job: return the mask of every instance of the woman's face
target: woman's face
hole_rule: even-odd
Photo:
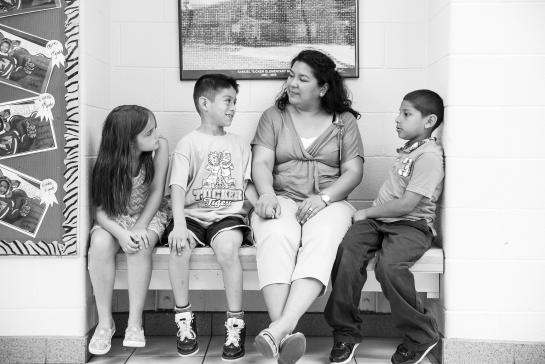
[[[303,62],[296,61],[288,72],[288,78],[286,82],[288,96],[289,98],[289,103],[298,106],[310,105],[315,103],[320,102],[320,94],[322,87],[318,86],[318,81],[313,74],[312,68]]]

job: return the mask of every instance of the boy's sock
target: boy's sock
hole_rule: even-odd
[[[230,318],[235,318],[244,320],[244,311],[227,311],[226,316],[227,314],[227,319]]]
[[[174,309],[175,313],[179,313],[191,311],[191,304],[187,304],[186,306],[181,306],[183,307],[177,306],[175,306]]]

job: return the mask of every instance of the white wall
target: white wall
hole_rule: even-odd
[[[446,259],[444,280],[445,336],[451,338],[530,341],[545,341],[545,287],[541,281],[545,274],[545,189],[545,151],[542,147],[542,138],[545,132],[545,17],[545,1],[454,1],[446,1],[435,20],[442,19],[450,23],[446,46],[436,46],[439,61],[434,66],[437,74],[444,70],[448,75],[448,83],[442,85],[448,99],[447,118],[443,136],[446,154],[446,180],[443,217],[443,236]]]
[[[86,332],[96,323],[97,319],[92,290],[87,271],[87,260],[88,234],[92,220],[90,216],[90,191],[91,169],[98,147],[102,125],[110,109],[110,84],[111,58],[110,43],[111,35],[110,12],[110,2],[106,0],[97,0],[89,1],[81,0],[80,5],[80,134],[81,151],[80,156],[80,189],[79,250],[80,255],[83,259],[82,265],[84,272],[85,299],[87,307],[87,314],[85,322]]]

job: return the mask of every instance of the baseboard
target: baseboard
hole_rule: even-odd
[[[89,334],[81,337],[50,336],[46,337],[10,337],[6,336],[0,337],[0,363],[4,364],[19,363],[57,363],[61,364],[86,363],[89,358],[87,347],[90,338]]]
[[[472,364],[476,363],[483,364],[536,364],[545,363],[545,342],[539,342],[494,341],[475,340],[444,338],[440,349],[443,364]]]

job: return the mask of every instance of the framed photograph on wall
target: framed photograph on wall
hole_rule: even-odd
[[[40,11],[58,8],[61,7],[60,0],[0,0],[0,18],[10,16],[27,13]]]
[[[286,78],[290,60],[303,49],[316,49],[324,52],[334,59],[341,74],[345,77],[358,77],[358,0],[264,0],[260,1],[242,0],[179,0],[179,36],[181,80],[196,79],[206,73],[224,73],[239,79],[267,79]]]

